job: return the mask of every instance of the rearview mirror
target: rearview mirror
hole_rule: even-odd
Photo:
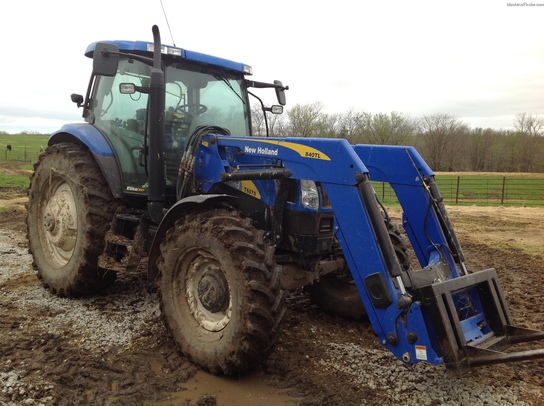
[[[277,97],[278,103],[282,105],[282,106],[286,105],[286,102],[285,89],[283,86],[282,82],[278,80],[274,80],[274,85],[276,85],[275,89]]]
[[[111,43],[103,42],[98,42],[95,47],[93,55],[93,73],[96,75],[108,76],[111,77],[116,75],[119,61],[119,49],[117,45]]]

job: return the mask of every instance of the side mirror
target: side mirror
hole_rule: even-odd
[[[82,95],[78,94],[72,94],[71,97],[72,102],[76,103],[78,108],[81,107],[82,107],[84,100]]]
[[[283,106],[286,105],[286,101],[285,90],[289,88],[287,87],[283,87],[283,86],[282,82],[278,80],[274,80],[275,89],[277,98],[279,104]]]
[[[269,109],[265,109],[273,114],[282,114],[283,112],[283,106],[279,105],[272,105]]]
[[[117,45],[111,43],[103,42],[99,42],[95,45],[95,49],[93,55],[93,72],[95,75],[99,75],[112,77],[116,75],[119,61],[119,49]]]

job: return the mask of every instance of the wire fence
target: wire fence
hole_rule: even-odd
[[[460,174],[436,174],[435,178],[445,203],[450,205],[511,206],[544,207],[544,174]],[[0,152],[0,161],[14,161],[31,163],[36,162],[44,149],[42,145],[46,145],[47,137],[42,137],[31,136],[22,142],[17,138],[10,139],[17,141],[6,145],[2,142]],[[377,194],[383,203],[390,204],[399,203],[395,194],[389,183],[373,182]],[[7,143],[11,141],[5,139],[1,139]]]
[[[480,175],[446,175],[436,177],[435,179],[445,203],[452,205],[509,206],[544,207],[544,176],[520,176],[510,175],[506,176]],[[398,201],[392,187],[387,183],[375,182],[374,187],[381,201],[385,203],[397,203]]]
[[[24,146],[18,147],[14,146],[9,148],[6,148],[0,152],[0,162],[3,161],[31,162],[32,163],[38,161],[39,156],[43,151],[43,147],[30,147]]]

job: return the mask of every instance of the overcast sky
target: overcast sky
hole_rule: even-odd
[[[516,113],[544,115],[544,0],[534,2],[487,0],[472,1],[404,0],[373,1],[351,0],[320,1],[294,0],[244,1],[196,1],[162,0],[172,32],[171,37],[160,0],[95,0],[88,2],[68,0],[21,0],[0,2],[0,36],[2,43],[0,70],[0,131],[14,133],[27,130],[47,133],[57,130],[65,123],[82,121],[81,112],[70,100],[71,93],[85,94],[93,62],[82,54],[89,43],[100,40],[152,40],[151,26],[156,23],[161,30],[162,42],[248,64],[253,67],[253,80],[268,81],[278,79],[291,88],[287,93],[288,108],[298,104],[322,103],[326,113],[342,113],[350,109],[375,113],[397,111],[414,118],[435,113],[446,113],[456,116],[472,127],[512,128]]]

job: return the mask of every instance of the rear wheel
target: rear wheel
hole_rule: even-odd
[[[115,278],[114,273],[98,269],[97,260],[104,247],[104,238],[112,220],[115,208],[109,188],[91,153],[84,147],[67,143],[61,143],[48,148],[35,165],[29,192],[27,227],[29,242],[29,251],[33,256],[34,264],[43,283],[51,292],[60,296],[77,296],[100,291],[112,283]]]
[[[220,209],[199,213],[192,213],[177,221],[161,245],[161,255],[157,264],[160,270],[158,284],[161,295],[161,307],[168,326],[181,351],[193,361],[213,373],[236,374],[246,372],[258,366],[268,354],[280,333],[279,324],[283,315],[284,292],[280,288],[280,268],[273,259],[273,246],[263,243],[263,232],[255,229],[249,219],[243,219],[235,212]]]
[[[350,270],[346,267],[341,273],[334,273],[326,275],[317,282],[307,288],[310,293],[312,302],[316,304],[323,310],[331,314],[339,316],[348,319],[359,320],[366,317],[366,312],[360,296],[360,294],[351,274]],[[389,236],[393,244],[397,258],[403,270],[407,271],[410,267],[410,257],[408,244],[406,238],[402,233],[401,229],[398,223],[393,221],[386,222]]]

